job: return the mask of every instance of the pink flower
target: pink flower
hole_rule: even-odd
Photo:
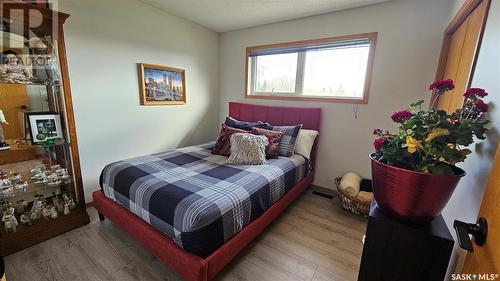
[[[477,100],[475,104],[474,105],[474,110],[479,113],[484,113],[488,111],[488,104],[485,103],[481,100]]]
[[[408,110],[404,109],[391,115],[391,119],[395,122],[397,123],[401,123],[412,117],[414,115]]]
[[[386,140],[384,138],[380,137],[375,139],[373,145],[376,151],[380,151],[380,150],[382,147],[386,142]]]
[[[487,96],[488,94],[484,89],[478,88],[469,88],[463,95],[464,97],[469,98],[481,97],[482,98]]]
[[[429,89],[432,93],[440,95],[444,93],[446,91],[451,90],[455,88],[455,86],[452,79],[447,79],[445,80],[439,80],[432,83],[429,87]]]
[[[380,129],[374,129],[372,133],[374,135],[378,135],[382,133],[382,130]]]
[[[457,116],[452,116],[451,118],[450,116],[450,120],[452,123],[456,123],[455,124],[460,122],[460,118]]]

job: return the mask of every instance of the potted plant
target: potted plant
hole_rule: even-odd
[[[437,109],[433,104],[429,110],[422,109],[423,100],[419,100],[413,103],[407,108],[395,113],[391,117],[393,121],[399,125],[399,131],[393,134],[386,130],[376,129],[372,132],[377,136],[374,142],[375,153],[370,154],[372,166],[373,188],[375,200],[382,211],[388,214],[405,219],[419,221],[429,221],[438,216],[449,200],[460,179],[466,174],[454,164],[464,161],[471,152],[467,147],[477,139],[485,139],[486,127],[489,121],[485,117],[489,106],[482,100],[487,94],[485,90],[477,88],[471,88],[464,93],[464,102],[463,107],[450,114],[443,110]],[[454,88],[453,80],[449,79],[432,83],[429,88],[432,94],[439,96]]]

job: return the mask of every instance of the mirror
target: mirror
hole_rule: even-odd
[[[0,83],[0,109],[3,113],[3,120],[0,120],[0,142],[6,143],[0,149],[2,153],[0,156],[0,164],[18,162],[36,158],[38,154],[36,147],[30,145],[30,141],[25,140],[29,134],[27,126],[26,117],[25,113],[30,112],[47,112],[51,111],[51,99],[47,90],[47,86],[43,85],[30,85],[16,84]]]

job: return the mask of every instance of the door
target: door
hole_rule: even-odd
[[[464,101],[462,94],[469,88],[475,64],[477,54],[478,54],[483,31],[490,2],[490,0],[468,0],[464,5],[457,15],[452,21],[446,30],[440,59],[436,76],[436,80],[452,78],[455,82],[455,89],[444,94],[437,99],[437,107],[451,113],[457,109],[462,107]]]
[[[483,246],[474,245],[474,251],[467,254],[464,265],[463,272],[469,274],[473,273],[480,274],[500,274],[500,146],[499,144],[490,174],[478,217],[483,217],[487,219],[488,227],[488,232],[486,242]],[[495,280],[499,280],[500,278],[495,278]],[[486,279],[490,280],[494,279]]]

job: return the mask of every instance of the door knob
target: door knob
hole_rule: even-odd
[[[461,221],[455,220],[453,225],[457,235],[458,241],[460,247],[468,251],[473,252],[473,247],[470,239],[469,234],[473,236],[475,241],[476,245],[481,246],[485,243],[487,235],[488,230],[487,219],[480,217],[476,224],[470,223],[466,223]]]

